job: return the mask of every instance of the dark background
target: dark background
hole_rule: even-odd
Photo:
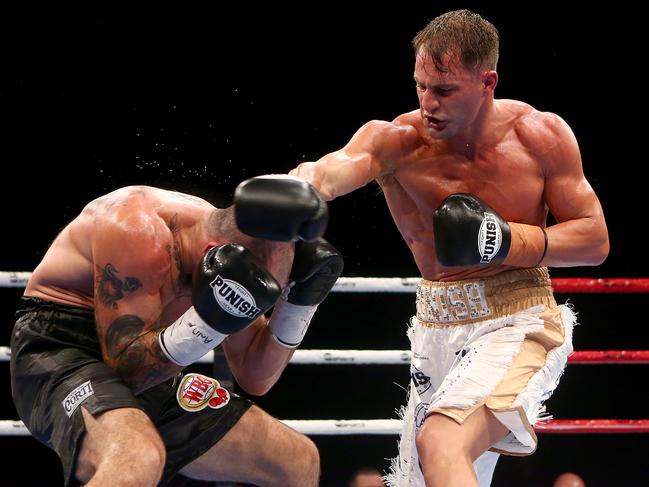
[[[399,3],[386,6],[318,3],[290,8],[249,4],[208,9],[97,10],[94,19],[63,11],[4,11],[0,19],[0,160],[5,173],[0,198],[4,213],[0,270],[32,270],[55,235],[91,199],[126,184],[151,184],[193,193],[219,204],[227,204],[238,181],[257,174],[288,171],[297,164],[341,147],[361,124],[370,119],[390,119],[417,106],[412,77],[411,38],[432,18],[448,9],[471,7],[496,24],[502,38],[497,97],[519,99],[564,117],[580,140],[585,173],[600,197],[610,227],[611,255],[602,266],[551,270],[554,277],[649,277],[645,234],[646,94],[646,28],[639,13],[616,1],[616,10],[592,8],[567,11],[567,2],[533,3],[509,8],[452,2]],[[289,419],[392,418],[405,397],[408,374],[406,366],[291,366],[271,392],[257,402],[273,415]],[[649,477],[646,461],[648,435],[545,435],[535,456],[500,459],[493,486],[550,486],[554,477],[566,470],[578,471],[590,486],[646,485]],[[417,272],[407,249],[393,225],[378,187],[373,184],[331,203],[331,222],[326,236],[346,255],[345,276],[415,276]],[[301,348],[406,349],[405,322],[413,312],[413,295],[333,295],[322,305]],[[558,418],[646,418],[647,365],[572,365],[547,408]],[[581,324],[575,333],[575,349],[648,349],[645,295],[576,295],[558,297],[575,303]],[[367,464],[386,469],[396,452],[396,436],[313,437],[322,451],[323,487],[343,486],[354,468]],[[56,455],[29,437],[1,437],[4,486],[60,485],[62,476]],[[13,309],[21,290],[5,289],[0,292],[1,346],[9,343]],[[6,392],[0,411],[1,419],[15,419],[6,362],[2,363],[1,386]]]

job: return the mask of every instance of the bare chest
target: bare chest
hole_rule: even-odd
[[[543,198],[544,180],[542,171],[538,163],[522,151],[511,150],[503,146],[470,160],[465,158],[448,156],[424,157],[407,162],[395,173],[392,181],[385,185],[384,190],[390,207],[398,208],[404,204],[399,199],[406,198],[422,213],[430,215],[448,195],[455,193],[469,193],[479,197],[509,221],[533,223],[543,214]],[[390,183],[395,187],[390,189]]]

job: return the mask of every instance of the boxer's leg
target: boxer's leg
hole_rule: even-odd
[[[182,469],[180,473],[188,477],[201,480],[221,480],[246,482],[267,487],[317,487],[319,477],[319,455],[316,447],[311,440],[286,426],[257,407],[252,405],[243,415],[226,435],[207,452]]]
[[[508,430],[486,407],[482,406],[477,409],[461,424],[448,417],[438,413],[432,414],[426,419],[417,435],[416,442],[419,459],[424,475],[427,487],[478,487],[478,481],[472,463],[495,443],[499,441],[507,435]]]
[[[144,412],[134,408],[122,408],[110,410],[99,414],[94,417],[82,406],[82,412],[86,430],[81,442],[75,474],[78,480],[91,487],[104,486],[118,487],[139,486],[156,486],[161,477],[166,458],[165,447],[156,429]]]

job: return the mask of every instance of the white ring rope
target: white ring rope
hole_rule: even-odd
[[[417,277],[390,278],[356,277],[340,277],[332,290],[336,292],[352,292],[356,293],[373,292],[398,293],[415,292],[417,285],[421,279]],[[31,272],[16,272],[0,271],[0,287],[12,287],[14,288],[25,287],[31,275]]]
[[[402,425],[402,420],[396,419],[350,419],[346,420],[279,420],[284,424],[301,433],[308,435],[397,435],[401,433]],[[649,433],[649,420],[586,419],[573,420],[567,419],[565,420],[551,420],[539,421],[533,428],[538,433],[557,433],[561,434],[574,433],[627,433]],[[0,425],[0,436],[30,436],[29,432],[22,422],[18,420],[1,420]]]
[[[14,272],[0,271],[0,287],[25,287],[31,275],[31,272]]]
[[[348,364],[363,365],[376,364],[381,365],[410,364],[411,352],[406,350],[329,350],[325,349],[311,350],[296,350],[289,363],[294,364]],[[10,358],[10,347],[0,346],[0,361],[8,361]],[[195,363],[213,363],[214,352],[210,351]]]
[[[374,364],[410,364],[412,354],[408,350],[329,350],[325,349],[311,350],[305,349],[303,350],[296,350],[289,363],[296,364],[357,364],[361,365]]]
[[[365,350],[305,349],[296,351],[289,363],[294,364],[329,365],[335,364],[348,365],[410,365],[411,352],[407,350]],[[568,364],[649,364],[649,350],[613,350],[599,351],[588,350],[586,351],[575,351],[568,358]],[[0,346],[0,361],[10,361],[10,348]],[[194,363],[212,363],[214,359],[214,352],[209,352]]]
[[[421,278],[417,277],[376,278],[370,277],[342,277],[337,280],[332,291],[337,292],[353,292],[357,293],[372,292],[397,293],[416,292],[417,285],[421,282]]]
[[[282,423],[301,433],[308,435],[352,435],[356,434],[379,435],[396,435],[400,433],[402,421],[397,419],[386,419],[366,420],[361,419],[357,420],[281,420]],[[29,432],[22,422],[18,420],[0,420],[0,436],[30,436]]]

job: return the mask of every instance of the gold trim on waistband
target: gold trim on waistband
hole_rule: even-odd
[[[517,269],[484,278],[453,281],[430,281],[422,279],[417,288],[417,297],[416,302],[417,312],[416,317],[422,326],[450,326],[470,323],[509,315],[538,304],[555,305],[549,274],[546,267],[526,269]]]

